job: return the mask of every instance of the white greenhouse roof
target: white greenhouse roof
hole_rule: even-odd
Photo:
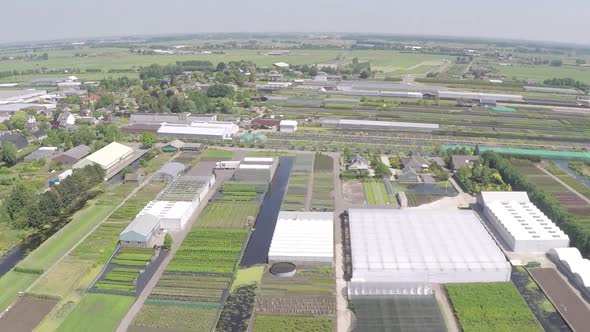
[[[353,273],[351,283],[434,283],[509,281],[510,267],[503,254],[471,210],[359,209],[349,209],[349,216]]]
[[[139,216],[143,215],[148,214],[155,216],[161,219],[179,219],[183,218],[186,214],[187,210],[192,209],[192,202],[180,201],[173,202],[167,201],[151,201],[146,205],[138,215]]]
[[[511,235],[516,240],[569,240],[569,237],[532,203],[527,201],[493,201],[485,204],[490,211]]]
[[[483,203],[487,204],[493,202],[517,201],[528,202],[530,201],[527,192],[522,192],[509,191],[505,192],[481,192],[480,195],[483,200]]]
[[[238,167],[238,169],[252,169],[263,170],[267,170],[271,168],[271,165],[263,165],[245,164],[240,164]]]
[[[410,128],[433,129],[439,129],[439,124],[423,123],[401,122],[376,121],[368,120],[346,119],[334,119],[326,118],[321,120],[323,124],[324,123],[332,123],[341,126],[362,126],[380,128]]]
[[[327,262],[331,263],[334,256],[333,223],[333,212],[289,212],[281,211],[278,216],[278,219],[272,240],[269,252],[269,260],[277,259],[282,260],[288,260],[292,262]]]
[[[138,215],[120,234],[121,240],[138,240],[145,241],[152,231],[157,228],[160,224],[160,220],[156,217],[152,215]]]
[[[276,158],[270,157],[245,157],[243,160],[244,163],[259,164],[270,164],[274,163],[275,159]]]
[[[217,136],[222,137],[227,136],[225,128],[213,127],[208,128],[200,126],[198,127],[186,126],[182,126],[162,125],[157,132],[159,134],[181,134],[185,135],[206,136]]]
[[[104,168],[108,168],[121,159],[126,157],[133,153],[133,149],[129,147],[122,144],[115,142],[113,142],[85,158],[97,164],[98,164]]]
[[[297,126],[298,122],[295,120],[281,120],[280,122],[280,126]]]

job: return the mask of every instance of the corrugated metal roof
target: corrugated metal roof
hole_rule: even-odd
[[[160,218],[150,214],[138,215],[121,233],[120,238],[121,240],[125,240],[126,236],[132,236],[135,234],[137,234],[144,238],[141,240],[145,241],[155,228],[159,227],[160,222]]]
[[[64,152],[64,155],[74,158],[78,160],[81,159],[90,153],[91,149],[86,145],[82,144]]]
[[[167,163],[156,172],[155,174],[166,174],[172,177],[176,177],[179,174],[184,171],[185,167],[183,164],[176,162],[171,162]]]

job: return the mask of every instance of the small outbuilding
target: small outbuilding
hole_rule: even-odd
[[[40,147],[39,149],[35,151],[24,157],[25,162],[26,161],[35,161],[41,159],[46,159],[50,157],[58,152],[58,148],[56,147]]]
[[[72,166],[83,158],[90,154],[91,148],[86,145],[81,144],[77,146],[62,153],[61,153],[52,159],[53,162],[65,165]]]
[[[171,182],[177,177],[183,173],[186,168],[182,163],[174,162],[169,162],[159,169],[153,176],[152,181],[167,182],[165,183]]]
[[[297,131],[298,127],[298,122],[294,120],[282,120],[279,125],[280,131],[283,132],[292,133]]]
[[[129,173],[125,174],[123,181],[124,184],[133,184],[138,185],[141,183],[142,179],[141,175],[137,173]]]
[[[157,235],[160,230],[160,220],[156,216],[145,214],[136,217],[120,234],[119,238],[121,246],[126,247],[151,248],[157,244],[156,241]]]

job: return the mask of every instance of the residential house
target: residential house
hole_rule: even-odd
[[[404,158],[402,161],[404,168],[412,168],[414,171],[419,172],[423,170],[427,170],[429,167],[429,162],[424,158],[420,156],[409,156],[411,157]]]
[[[31,137],[32,135],[32,140],[37,141],[41,141],[47,138],[47,134],[44,130],[40,129],[33,132],[32,131]]]
[[[8,142],[12,143],[16,148],[18,152],[19,151],[25,148],[29,145],[29,143],[26,137],[20,134],[13,134],[7,131],[0,133],[0,146],[5,143]]]
[[[412,168],[410,167],[405,167],[404,169],[397,171],[397,178],[399,182],[416,183],[420,182],[418,173]]]
[[[35,116],[28,114],[27,115],[27,124],[34,124],[36,123],[36,119]]]
[[[356,156],[352,157],[349,161],[347,168],[349,170],[366,170],[370,169],[370,165],[369,161],[365,158],[357,154]]]
[[[60,113],[54,125],[58,127],[69,127],[75,125],[75,120],[76,122],[75,116],[70,112],[64,112]]]
[[[453,155],[451,158],[452,167],[453,171],[457,171],[460,168],[466,165],[473,165],[475,161],[479,161],[479,156],[477,155],[471,156],[473,155]]]

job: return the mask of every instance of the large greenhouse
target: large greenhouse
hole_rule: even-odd
[[[348,291],[350,296],[396,294],[432,294],[431,283],[497,282],[510,280],[510,266],[499,248],[484,228],[473,211],[467,210],[361,209],[349,209],[350,240],[352,255],[352,277],[349,283]]]

